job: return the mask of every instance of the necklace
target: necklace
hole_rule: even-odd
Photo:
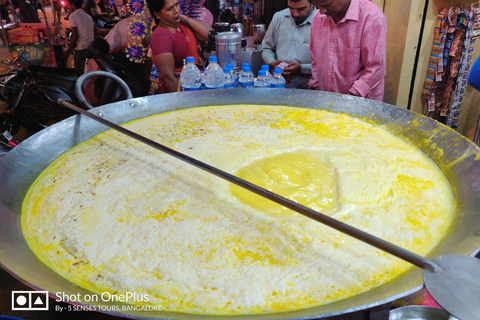
[[[169,26],[160,22],[158,23],[158,27],[160,27],[165,28],[169,30],[173,33],[177,32],[176,31],[176,28]]]

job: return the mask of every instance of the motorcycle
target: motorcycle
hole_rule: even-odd
[[[0,134],[7,132],[9,136],[14,136],[22,126],[30,130],[38,131],[71,116],[75,113],[67,108],[57,104],[56,100],[61,99],[76,105],[81,105],[75,92],[75,84],[79,76],[76,70],[72,68],[47,67],[36,65],[23,65],[14,61],[12,70],[5,75],[0,75],[4,80],[0,82],[0,94],[6,101],[6,112],[0,113]],[[115,74],[132,86],[134,96],[144,95],[145,89],[140,92],[135,88],[136,80],[128,77],[129,72],[108,53],[108,43],[101,38],[97,38],[90,46],[88,50],[88,58],[94,60],[99,67],[99,70]],[[126,94],[115,80],[97,77],[84,87],[92,88],[85,95],[90,105],[81,106],[85,109],[125,99]],[[21,52],[17,57],[21,57]]]

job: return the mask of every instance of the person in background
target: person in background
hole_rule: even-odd
[[[24,0],[13,0],[12,3],[15,8],[15,11],[20,22],[25,23],[39,23],[41,22],[36,11],[34,11],[33,7]]]
[[[80,75],[84,73],[87,49],[90,44],[94,39],[95,31],[95,27],[92,19],[82,8],[83,4],[83,0],[67,0],[67,9],[72,12],[69,19],[72,32],[72,36],[67,49],[65,50],[64,55],[66,61],[75,48],[74,61],[75,68]]]
[[[473,64],[470,71],[468,75],[467,83],[471,86],[478,91],[480,91],[480,58],[477,58]]]
[[[33,10],[38,17],[38,13],[37,8],[38,10],[37,0],[31,0],[29,1],[31,6],[32,6]]]
[[[60,3],[60,0],[52,0],[53,2],[52,9],[54,10],[56,19],[56,22],[61,24],[61,13],[62,7]]]
[[[6,20],[4,21],[8,24],[12,22],[11,21],[8,11],[7,3],[8,5],[8,0],[0,0],[0,9],[1,19]]]
[[[111,10],[114,16],[120,16],[120,14],[118,11],[115,0],[101,0],[101,2],[103,1],[104,10],[103,11],[108,13],[107,8]]]
[[[314,15],[312,22],[310,40],[310,50],[312,62],[312,79],[307,86],[313,89],[352,95],[363,97],[379,101],[383,101],[386,70],[386,44],[387,20],[381,9],[370,0],[311,0],[318,9]]]
[[[101,12],[101,11],[95,0],[85,0],[85,11],[93,20],[97,28],[104,28],[106,23],[107,13],[105,12]]]
[[[192,56],[196,57],[196,63],[199,63],[199,57],[197,49],[198,44],[197,39],[202,42],[208,41],[208,32],[213,29],[204,22],[180,14],[180,10],[178,0],[147,0],[147,4],[157,26],[150,39],[150,47],[152,51],[152,57],[159,74],[159,92],[161,93],[178,91],[179,81],[179,76],[183,66],[183,61],[188,56]]]
[[[287,9],[275,13],[266,33],[262,43],[262,57],[265,63],[269,65],[272,70],[278,67],[280,63],[284,62],[289,63],[283,69],[283,75],[287,82],[286,87],[291,88],[306,88],[311,75],[310,40],[310,31],[311,23],[316,8],[307,0],[289,0]]]
[[[245,36],[252,36],[253,34],[253,24],[252,26],[253,13],[254,7],[253,6],[254,0],[245,0],[244,2],[244,6],[243,19],[245,31]]]

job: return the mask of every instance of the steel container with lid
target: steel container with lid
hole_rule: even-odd
[[[215,36],[216,50],[216,54],[218,59],[218,63],[223,67],[224,67],[229,63],[233,64],[234,68],[234,71],[239,71],[241,64],[241,53],[242,49],[241,36],[238,32],[229,31],[220,33]]]
[[[231,31],[238,32],[241,36],[241,38],[244,38],[244,27],[243,23],[235,23],[230,25]]]
[[[262,42],[266,32],[266,25],[264,24],[256,24],[252,26],[253,30],[253,44],[255,49],[260,50],[262,49]]]

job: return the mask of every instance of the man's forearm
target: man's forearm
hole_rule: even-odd
[[[276,53],[271,49],[267,47],[266,49],[265,46],[262,50],[262,57],[264,62],[269,65],[273,62],[277,60]]]

